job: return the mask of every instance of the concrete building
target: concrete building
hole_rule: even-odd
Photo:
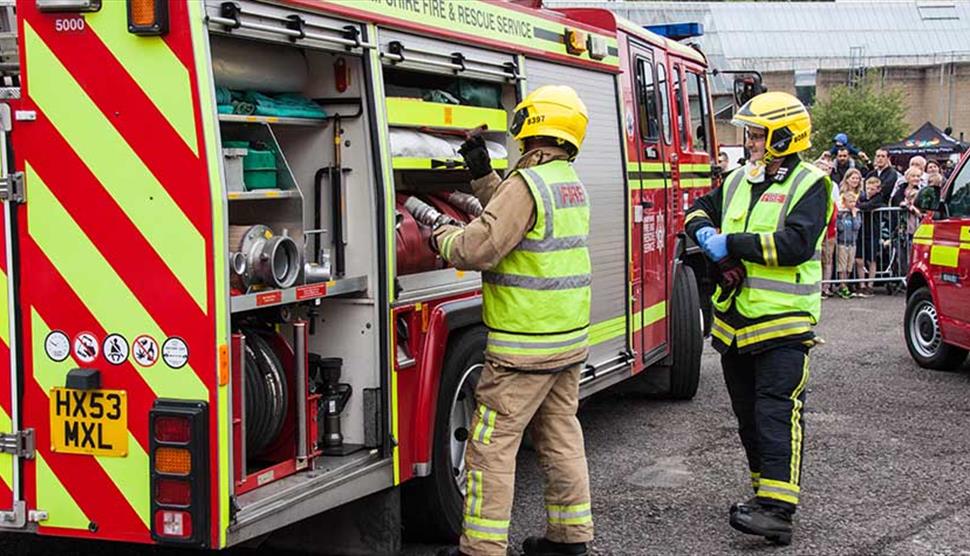
[[[544,4],[551,7],[593,6],[608,9],[641,25],[698,21],[704,28],[704,36],[694,39],[708,56],[713,68],[728,70],[759,70],[768,89],[790,92],[809,104],[827,96],[832,87],[871,75],[883,86],[901,87],[907,101],[907,126],[913,131],[928,120],[942,129],[952,127],[952,136],[970,140],[970,18],[970,2],[963,0],[838,0],[831,2],[662,2],[627,0],[545,0]],[[731,115],[730,80],[720,76],[714,79],[715,105],[718,115],[718,138],[724,144],[741,142],[737,130],[728,124]]]

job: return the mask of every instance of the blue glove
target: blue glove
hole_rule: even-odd
[[[716,228],[709,226],[705,226],[697,231],[695,235],[697,243],[703,248],[703,246],[707,241],[711,237],[717,234]]]
[[[727,239],[727,234],[716,234],[707,238],[702,247],[705,253],[712,261],[719,262],[728,256]]]

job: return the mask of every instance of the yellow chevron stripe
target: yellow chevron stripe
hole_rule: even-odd
[[[207,49],[208,45],[208,32],[203,23],[204,7],[202,2],[189,2],[188,7],[191,31],[196,72],[200,94],[200,108],[205,145],[210,146],[205,151],[211,195],[213,199],[224,199],[220,172],[221,154],[214,147],[217,143],[218,122],[215,117],[214,99],[210,93],[214,86]],[[217,389],[216,411],[218,411],[218,481],[219,549],[227,545],[227,533],[230,523],[230,489],[232,481],[230,474],[230,406],[228,385],[220,385]],[[231,344],[229,333],[229,316],[226,300],[228,296],[226,280],[214,280],[216,345]],[[226,252],[224,229],[228,203],[224,200],[213,210],[213,250],[216,254]],[[216,257],[214,261],[214,276],[226,276],[226,257]],[[219,368],[217,359],[213,368]]]
[[[9,345],[9,321],[8,284],[7,274],[0,270],[0,338],[5,344]]]
[[[48,513],[48,519],[42,522],[42,526],[87,530],[90,521],[68,492],[57,476],[51,469],[39,452],[36,452],[37,485],[37,506]]]
[[[194,154],[198,155],[190,76],[187,70],[161,37],[150,37],[134,35],[128,31],[127,22],[126,3],[118,1],[103,2],[100,10],[85,16],[87,24],[101,40],[174,128]]]
[[[63,276],[105,330],[121,334],[130,340],[141,334],[150,334],[160,343],[166,336],[161,329],[50,191],[28,161],[26,165],[27,182],[31,199],[27,205],[29,233]],[[143,369],[135,365],[144,380],[157,396],[181,399],[208,399],[207,389],[192,369],[187,366],[177,371],[166,369],[163,373],[156,369]],[[43,344],[42,340],[35,340],[35,345]],[[44,334],[33,338],[45,338]]]
[[[94,457],[98,462],[141,519],[147,528],[149,527],[150,497],[149,490],[149,460],[148,455],[129,431],[128,436],[128,454],[124,457]],[[59,363],[51,361],[45,354],[42,340],[33,342],[34,379],[45,393],[56,387],[63,386],[65,377],[70,370],[76,366],[72,358]],[[31,309],[31,329],[34,338],[45,338],[52,331],[36,311]],[[37,481],[39,492],[47,489],[51,485]]]
[[[50,51],[29,24],[24,22],[27,66],[31,68],[29,94],[109,193],[150,243],[201,308],[206,310],[206,276],[204,239],[159,182],[81,88],[60,62]]]
[[[4,453],[0,455],[0,480],[9,488],[13,491],[13,455]],[[0,432],[7,433],[12,432],[12,419],[1,406],[0,408]]]

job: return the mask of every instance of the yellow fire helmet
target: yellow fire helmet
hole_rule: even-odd
[[[766,151],[773,159],[810,149],[811,120],[807,109],[795,96],[782,92],[767,92],[756,96],[742,106],[732,120],[732,124],[741,127],[753,126],[765,129],[767,133]]]
[[[555,138],[561,144],[565,144],[572,158],[577,155],[584,139],[588,122],[588,113],[585,105],[574,90],[570,86],[556,85],[548,85],[537,88],[516,106],[510,131],[522,149],[524,139],[529,137],[544,136]]]

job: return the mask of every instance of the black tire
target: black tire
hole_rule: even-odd
[[[463,469],[463,462],[453,461],[452,439],[460,437],[461,431],[452,431],[451,420],[453,405],[470,401],[470,408],[475,408],[474,398],[467,398],[473,392],[479,376],[474,369],[480,369],[484,362],[484,353],[488,332],[483,326],[475,326],[462,333],[451,341],[442,370],[436,407],[431,474],[427,477],[414,480],[405,485],[403,518],[407,537],[431,542],[456,543],[460,535],[463,516],[463,495],[458,482],[459,469]],[[471,416],[470,412],[464,426],[466,438]],[[469,381],[460,392],[459,389],[464,381]]]
[[[960,367],[967,357],[968,351],[943,342],[939,327],[938,314],[930,290],[925,286],[915,291],[908,299],[904,319],[904,334],[907,347],[913,359],[922,367],[937,370],[954,370]]]
[[[698,387],[703,346],[703,327],[698,289],[694,272],[689,266],[681,265],[675,277],[671,299],[670,323],[669,325],[672,362],[670,370],[670,388],[668,394],[671,399],[690,400],[695,396]]]

